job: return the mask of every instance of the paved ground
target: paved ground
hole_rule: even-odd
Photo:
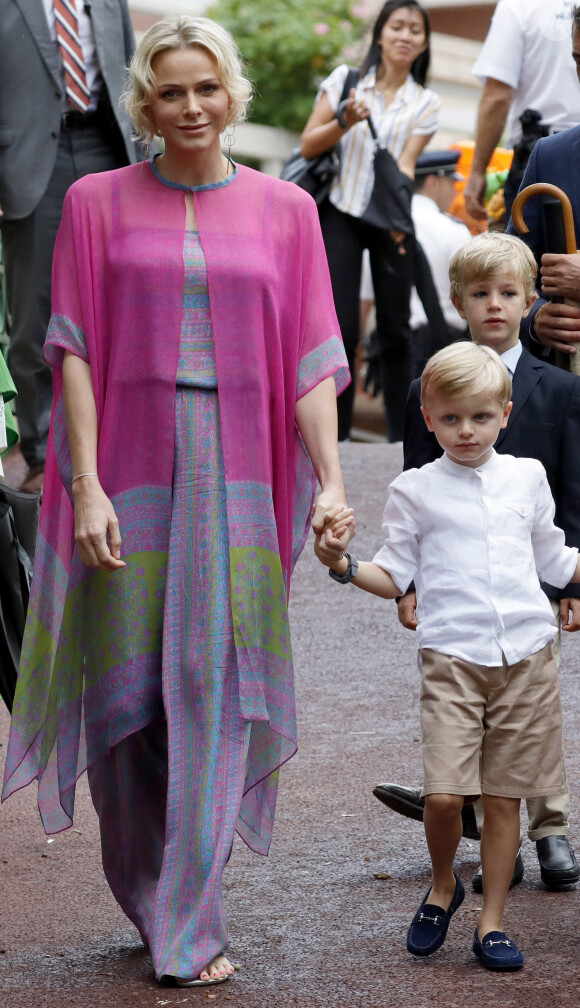
[[[387,779],[419,783],[420,771],[415,638],[397,625],[393,605],[332,584],[306,547],[294,577],[292,605],[300,728],[300,754],[283,770],[276,831],[270,858],[262,860],[237,844],[226,877],[232,957],[242,967],[231,983],[202,993],[156,985],[149,957],[109,893],[100,870],[96,823],[84,780],[79,784],[75,828],[48,844],[39,826],[33,786],[10,799],[0,811],[0,1004],[6,1008],[118,1008],[206,1004],[208,1000],[243,1008],[367,1008],[400,1006],[462,1008],[467,1003],[488,1007],[575,1008],[579,1005],[578,892],[549,893],[541,885],[532,845],[525,845],[526,877],[510,897],[508,927],[529,957],[523,973],[503,977],[483,972],[469,950],[479,898],[471,892],[453,922],[446,945],[430,962],[415,961],[406,953],[404,940],[407,924],[428,887],[428,861],[422,828],[387,811],[370,793],[374,783]],[[386,485],[400,468],[400,450],[392,445],[343,445],[344,472],[352,502],[358,505],[358,555],[369,558],[378,541]],[[580,809],[580,740],[578,733],[580,639],[565,639],[562,686],[566,715],[570,776],[575,808]],[[466,885],[477,863],[477,845],[462,840],[457,867]],[[7,716],[0,715],[0,754],[6,750]],[[576,815],[573,826],[576,842],[579,835]]]

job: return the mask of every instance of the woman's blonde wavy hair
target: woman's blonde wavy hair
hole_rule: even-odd
[[[166,18],[156,23],[145,33],[138,46],[129,67],[129,76],[123,99],[139,140],[145,148],[149,148],[156,134],[155,127],[149,108],[156,85],[156,79],[152,67],[155,57],[164,51],[199,47],[205,49],[216,60],[219,79],[228,94],[231,104],[225,126],[244,121],[253,90],[251,83],[243,74],[244,68],[238,48],[231,35],[223,26],[207,18],[181,15]]]

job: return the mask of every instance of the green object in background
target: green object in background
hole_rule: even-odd
[[[485,201],[489,200],[497,191],[504,188],[507,177],[509,173],[508,169],[501,171],[486,172],[486,182]]]
[[[16,425],[9,403],[16,395],[16,389],[2,353],[0,353],[0,392],[4,401],[5,417],[8,446],[7,450],[17,443],[18,439],[18,433]]]
[[[216,0],[205,13],[229,29],[241,51],[250,78],[255,87],[255,96],[250,108],[250,121],[301,133],[309,117],[320,82],[340,63],[359,65],[368,47],[367,19],[370,15],[364,3],[358,5],[351,0],[287,0],[282,3],[262,0]]]

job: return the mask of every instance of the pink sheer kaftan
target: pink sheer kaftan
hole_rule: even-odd
[[[162,621],[174,451],[174,404],[182,305],[185,210],[184,192],[161,184],[147,163],[81,179],[68,192],[55,253],[52,318],[45,353],[54,368],[55,397],[35,574],[5,774],[4,797],[38,777],[40,810],[47,833],[71,825],[76,777],[122,739],[146,725],[162,710],[161,681]],[[332,373],[339,391],[349,382],[314,202],[298,188],[241,167],[231,185],[195,192],[195,206],[207,268],[215,349],[227,496],[232,611],[243,717],[252,722],[245,793],[237,828],[251,848],[266,853],[271,837],[279,766],[296,751],[293,675],[287,612],[290,573],[305,539],[314,488],[313,473],[295,426],[295,401]],[[70,459],[63,414],[61,360],[65,348],[90,362],[99,423],[98,469],[102,486],[113,502],[120,521],[126,569],[111,575],[85,568],[74,549]]]

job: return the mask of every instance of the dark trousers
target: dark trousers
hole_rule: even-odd
[[[64,131],[60,135],[55,166],[46,191],[32,213],[25,218],[0,222],[6,277],[8,307],[11,315],[9,364],[18,392],[16,406],[22,451],[29,467],[44,466],[52,399],[52,372],[41,356],[50,317],[52,258],[64,197],[71,184],[84,175],[117,168],[127,161],[120,153],[119,146],[104,136],[96,125],[89,128]]]
[[[380,373],[386,416],[388,441],[402,441],[402,423],[409,386],[412,376],[411,337],[409,325],[409,309],[412,284],[412,255],[401,255],[398,247],[389,234],[337,209],[328,201],[320,209],[320,218],[328,260],[336,309],[353,382],[338,399],[339,441],[350,437],[355,389],[354,361],[360,334],[360,286],[363,249],[368,248],[375,294],[377,335],[380,358]]]

